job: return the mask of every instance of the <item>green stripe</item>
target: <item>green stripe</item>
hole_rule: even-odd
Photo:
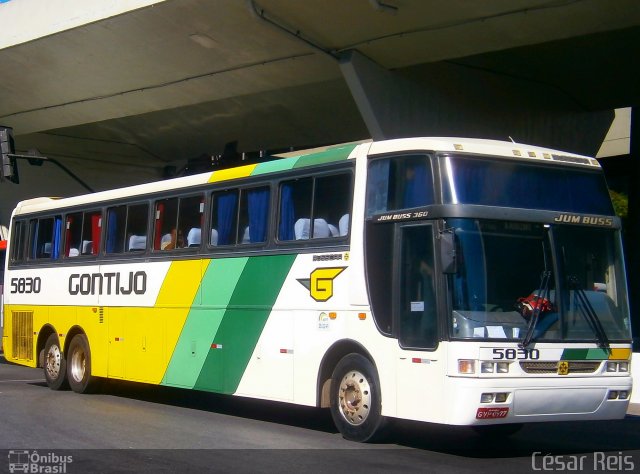
[[[300,156],[299,160],[294,166],[294,168],[323,164],[347,159],[350,153],[352,152],[356,145],[352,144],[348,145],[331,148],[322,152],[314,153],[307,155]]]
[[[219,327],[210,343],[221,345],[223,349],[210,349],[194,387],[198,389],[234,393],[238,386],[286,277],[295,259],[295,255],[281,255],[279,256],[253,257],[248,260],[236,285]],[[203,289],[203,299],[207,290]]]
[[[202,297],[202,307],[194,306],[190,310],[161,384],[192,388],[195,384],[205,360],[209,354],[211,343],[220,325],[234,290],[249,258],[231,258],[214,260],[210,263],[201,283]]]
[[[560,360],[604,360],[608,359],[608,351],[604,349],[599,348],[591,349],[564,349]]]
[[[262,163],[260,163],[256,166],[251,174],[251,176],[281,171],[288,170],[294,167],[299,158],[282,158],[284,159],[279,159]]]

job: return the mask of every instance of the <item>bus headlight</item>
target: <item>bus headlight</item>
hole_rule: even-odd
[[[481,365],[481,373],[493,373],[494,371],[494,363],[492,362],[482,362]]]
[[[629,362],[627,361],[619,361],[621,362],[613,361],[608,361],[606,364],[606,372],[610,373],[621,372],[628,373],[629,371]]]
[[[497,365],[497,372],[500,373],[508,373],[509,371],[509,365],[511,365],[507,362],[498,362]]]

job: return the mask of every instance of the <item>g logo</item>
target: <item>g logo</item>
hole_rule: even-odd
[[[569,363],[566,361],[559,361],[557,367],[557,374],[560,375],[568,375],[569,373]]]
[[[330,267],[326,268],[318,268],[311,272],[309,279],[297,279],[301,284],[310,291],[310,295],[315,301],[322,302],[329,300],[333,295],[333,281],[338,275],[344,271],[346,267]]]

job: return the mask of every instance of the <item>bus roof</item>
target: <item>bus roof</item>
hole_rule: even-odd
[[[495,140],[448,137],[420,137],[396,139],[376,142],[368,141],[361,141],[277,155],[277,159],[261,163],[245,165],[183,177],[159,181],[66,198],[46,198],[40,197],[19,202],[14,211],[15,215],[86,204],[104,202],[130,196],[152,194],[157,192],[187,188],[208,183],[220,182],[281,171],[351,159],[357,155],[356,148],[367,147],[370,155],[419,150],[430,151],[468,153],[558,164],[584,165],[593,168],[600,168],[599,163],[594,158],[535,146]]]

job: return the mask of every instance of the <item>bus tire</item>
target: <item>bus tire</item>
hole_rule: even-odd
[[[46,382],[49,388],[53,390],[59,390],[67,388],[67,382],[66,371],[67,367],[64,353],[60,346],[58,338],[56,334],[52,333],[46,340],[44,352],[44,361],[43,365]]]
[[[77,334],[72,340],[69,346],[67,368],[67,376],[69,384],[72,390],[77,393],[89,393],[95,388],[96,382],[96,378],[91,375],[91,357],[89,345],[86,335],[82,334]]]
[[[330,408],[333,421],[340,432],[345,439],[358,442],[370,442],[380,438],[387,420],[381,415],[381,400],[380,385],[376,369],[368,359],[360,354],[353,353],[345,356],[337,364],[332,374],[330,394]]]

